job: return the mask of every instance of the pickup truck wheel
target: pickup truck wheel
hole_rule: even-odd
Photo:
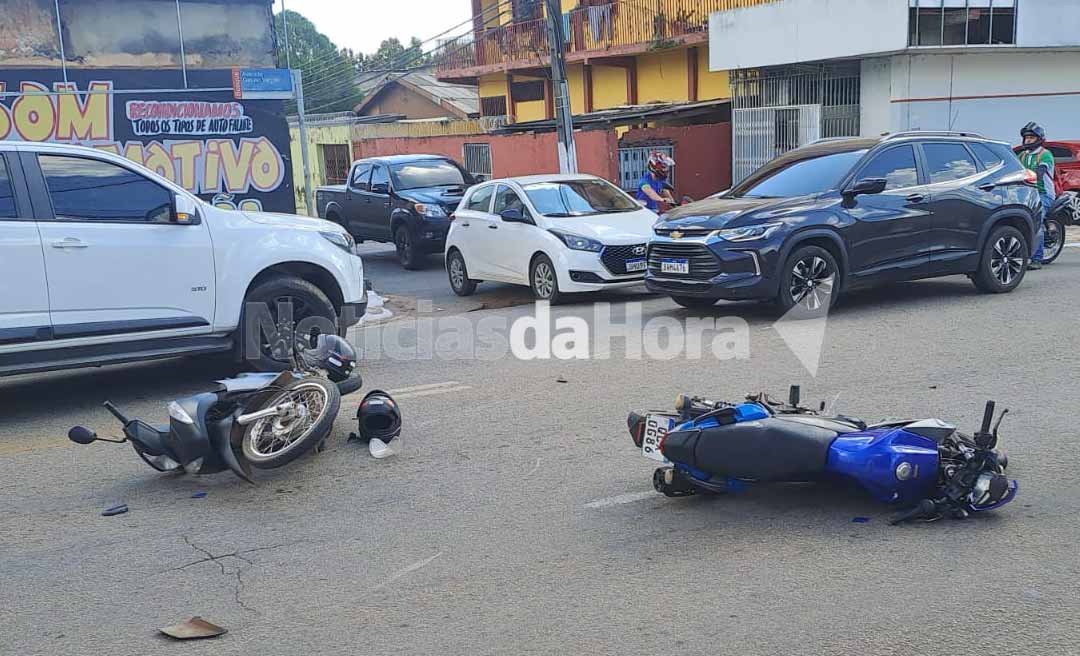
[[[421,255],[417,252],[411,232],[406,225],[400,225],[394,232],[394,243],[396,248],[399,261],[404,268],[410,270],[415,270],[420,268],[420,261]]]
[[[263,282],[249,292],[245,300],[237,343],[241,355],[251,367],[259,371],[282,371],[291,368],[292,349],[288,339],[290,328],[282,324],[283,318],[279,313],[279,306],[291,304],[293,328],[310,317],[322,317],[327,325],[337,325],[338,315],[332,303],[320,289],[310,282],[291,276],[279,276]],[[248,329],[257,331],[258,351],[246,353],[247,333]],[[322,331],[319,327],[313,326],[303,335],[296,335],[295,339],[312,339]],[[270,316],[249,315],[249,311],[261,313],[265,310]],[[251,327],[247,326],[249,320],[255,322]]]

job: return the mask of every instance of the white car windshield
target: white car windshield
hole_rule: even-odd
[[[625,193],[604,180],[573,180],[565,181],[535,183],[524,186],[525,192],[532,204],[540,214],[551,217],[572,217],[631,212],[642,208]]]

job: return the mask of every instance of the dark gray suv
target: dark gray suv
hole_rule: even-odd
[[[1008,144],[961,132],[907,132],[876,138],[846,138],[819,141],[776,158],[727,192],[676,209],[660,217],[649,245],[646,284],[650,290],[665,293],[685,307],[705,307],[721,299],[775,299],[782,309],[819,313],[834,303],[840,291],[874,283],[967,274],[981,291],[996,293],[1011,292],[1021,281],[1027,268],[1040,205],[1033,175],[1023,168]]]

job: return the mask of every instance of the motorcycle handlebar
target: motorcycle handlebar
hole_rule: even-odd
[[[985,434],[989,433],[995,410],[995,402],[991,400],[986,403],[980,432]]]
[[[110,402],[106,401],[103,405],[116,419],[126,426],[130,422],[128,418],[114,405]]]

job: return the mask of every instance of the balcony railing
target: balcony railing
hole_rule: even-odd
[[[710,14],[779,0],[615,0],[610,3],[577,8],[562,15],[565,38],[564,47],[567,53],[588,53],[644,46],[658,49],[675,44],[682,38],[707,31]],[[439,76],[449,76],[475,69],[504,66],[542,66],[550,51],[546,19],[539,19],[505,25],[446,43],[436,61]]]

